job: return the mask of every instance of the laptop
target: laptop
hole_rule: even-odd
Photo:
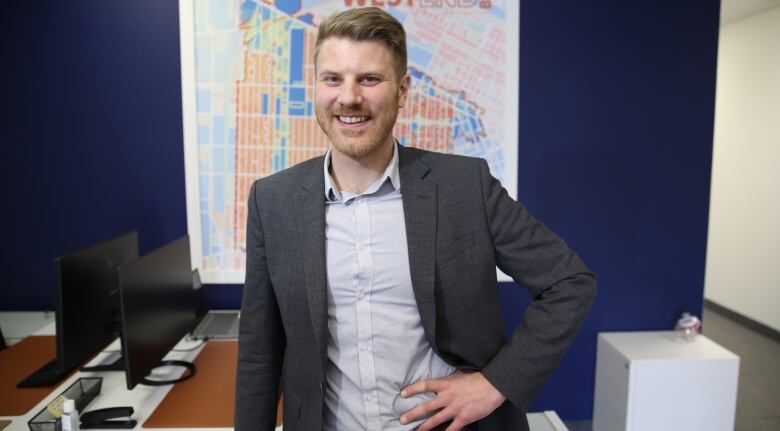
[[[200,278],[198,268],[192,271],[193,279],[193,288],[195,292],[196,310],[196,318],[197,324],[192,332],[191,338],[196,340],[221,339],[238,339],[238,333],[240,312],[237,310],[208,310],[205,294]]]

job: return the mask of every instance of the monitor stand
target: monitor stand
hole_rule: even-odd
[[[196,366],[190,362],[182,360],[162,360],[154,368],[173,366],[177,366],[185,368],[185,372],[180,377],[167,380],[152,380],[145,377],[139,381],[139,384],[150,386],[161,386],[174,384],[191,378],[196,374]]]
[[[80,371],[87,372],[117,371],[124,371],[124,361],[120,351],[116,351],[114,352],[109,352],[98,364],[90,366],[86,366],[82,367]]]

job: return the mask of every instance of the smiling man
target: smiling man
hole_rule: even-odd
[[[527,430],[526,410],[573,340],[595,294],[595,277],[568,246],[509,197],[481,159],[434,153],[400,146],[391,134],[399,111],[404,107],[411,82],[406,69],[406,36],[400,22],[379,8],[362,8],[335,14],[321,23],[314,51],[316,79],[316,118],[332,145],[326,154],[254,183],[248,203],[246,282],[242,307],[236,401],[236,430],[273,430],[279,386],[284,393],[284,430],[429,430],[434,429]],[[522,321],[507,341],[501,316],[495,268],[500,267],[534,297]]]

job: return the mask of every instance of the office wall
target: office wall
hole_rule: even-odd
[[[778,247],[780,243],[780,141],[780,21],[780,6],[722,27],[719,50],[711,200],[705,290],[706,298],[763,324],[780,331],[780,314],[776,311],[780,300],[780,271]]]
[[[602,330],[670,329],[681,311],[701,312],[707,228],[719,4],[717,0],[632,2],[524,0],[521,4],[521,58],[519,138],[519,197],[531,211],[568,241],[599,276],[600,294],[576,342],[532,408],[555,409],[567,420],[591,417],[596,334]],[[173,0],[118,1],[94,0],[63,3],[4,2],[0,20],[11,85],[6,105],[13,107],[10,117],[2,117],[3,226],[2,256],[5,274],[0,292],[0,309],[36,309],[52,306],[50,258],[131,228],[139,229],[144,252],[186,233],[181,125],[177,6]],[[501,287],[507,329],[517,325],[530,298],[508,282]],[[216,307],[238,307],[242,286],[211,286],[211,304]]]
[[[15,0],[0,5],[4,113],[1,118],[0,170],[2,177],[2,286],[0,290],[0,309],[28,309],[53,308],[54,301],[53,258],[135,228],[140,231],[140,249],[145,252],[186,234],[178,26],[178,7],[176,1],[127,1],[30,2]]]

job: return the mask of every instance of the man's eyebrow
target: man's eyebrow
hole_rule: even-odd
[[[358,74],[358,76],[363,77],[369,76],[373,76],[381,78],[384,78],[388,75],[384,72],[380,71],[367,71],[360,74]]]
[[[337,72],[332,71],[325,69],[327,70],[322,70],[317,73],[318,76],[331,75],[341,75]]]
[[[359,78],[364,78],[368,76],[373,76],[381,78],[386,79],[388,73],[379,70],[373,71],[369,71],[362,72],[355,74]],[[320,77],[329,75],[342,76],[342,73],[326,69],[324,69],[317,72],[317,76]]]

